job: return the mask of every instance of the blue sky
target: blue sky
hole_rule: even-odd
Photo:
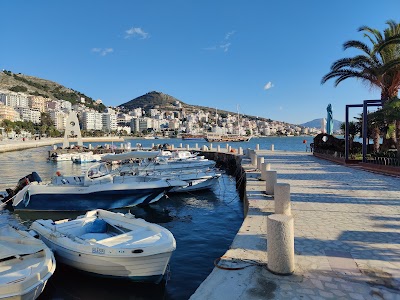
[[[269,1],[265,0],[243,1],[230,0],[176,1],[119,1],[89,1],[24,1],[1,1],[0,35],[2,40],[0,50],[0,68],[55,81],[96,99],[102,99],[105,105],[116,106],[153,90],[171,95],[189,104],[202,105],[235,112],[238,106],[242,113],[298,124],[326,116],[326,105],[332,104],[334,119],[344,121],[345,104],[357,104],[366,99],[380,99],[380,93],[353,79],[348,80],[335,88],[332,81],[321,86],[320,81],[335,60],[356,54],[342,48],[343,42],[354,39],[366,41],[358,30],[363,24],[382,31],[386,26],[386,21],[392,19],[399,23],[400,0],[386,0],[378,3],[374,0],[354,1],[345,0],[325,1],[310,0],[298,1]],[[357,115],[360,111],[354,110],[351,115]]]

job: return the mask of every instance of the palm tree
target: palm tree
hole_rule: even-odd
[[[381,89],[381,96],[382,106],[385,106],[386,102],[392,98],[396,98],[400,87],[400,25],[392,20],[386,22],[388,28],[384,30],[383,35],[377,30],[366,26],[360,27],[358,31],[364,33],[364,37],[367,37],[372,45],[372,48],[360,41],[351,40],[344,43],[344,50],[354,48],[362,51],[364,53],[353,57],[340,59],[333,63],[331,67],[331,71],[322,78],[321,83],[323,84],[329,80],[335,78],[335,87],[348,78],[356,78],[373,87]],[[379,128],[374,129],[375,134],[374,139],[379,141]],[[380,143],[374,143],[376,146]]]

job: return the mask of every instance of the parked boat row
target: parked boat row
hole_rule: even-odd
[[[33,222],[28,230],[18,230],[8,225],[0,228],[0,299],[36,299],[43,290],[48,280],[55,271],[56,262],[67,265],[95,276],[107,277],[134,281],[159,283],[165,275],[172,254],[176,247],[176,242],[172,233],[164,227],[136,218],[130,213],[123,214],[109,211],[111,209],[149,204],[157,201],[167,193],[176,192],[194,191],[211,188],[222,174],[215,167],[215,163],[188,151],[175,152],[165,151],[131,151],[118,154],[107,154],[102,157],[102,162],[93,164],[81,175],[64,175],[59,172],[49,182],[44,182],[35,171],[20,179],[14,190],[8,189],[2,202],[11,203],[14,210],[33,211],[85,211],[75,219],[51,220],[40,219]]]

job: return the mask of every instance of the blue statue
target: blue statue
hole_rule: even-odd
[[[326,132],[328,135],[332,135],[333,133],[333,122],[332,107],[330,103],[327,107],[327,119],[326,128]]]

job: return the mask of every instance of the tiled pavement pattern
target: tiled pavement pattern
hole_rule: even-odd
[[[190,299],[389,299],[400,299],[400,178],[376,174],[336,164],[316,158],[308,153],[275,152],[259,150],[257,154],[264,157],[266,162],[271,164],[271,170],[276,170],[278,182],[290,183],[292,211],[295,222],[295,252],[296,270],[292,276],[278,276],[271,274],[264,266],[251,266],[241,270],[229,271],[216,268]],[[265,195],[265,182],[259,180],[260,173],[255,171],[249,160],[244,159],[242,163],[247,172],[247,195],[249,199],[249,213],[235,239],[220,264],[226,266],[240,266],[245,264],[239,261],[231,262],[232,259],[242,260],[249,259],[262,263],[267,263],[266,245],[266,217],[274,210],[273,197]]]

